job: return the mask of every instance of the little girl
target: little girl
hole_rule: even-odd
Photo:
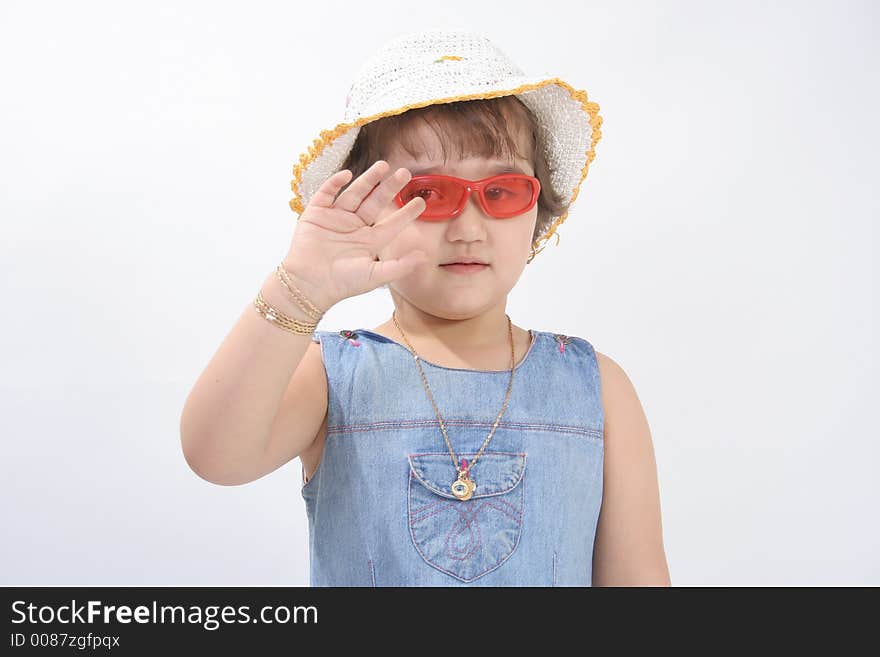
[[[190,393],[181,423],[185,458],[200,476],[223,485],[249,482],[300,456],[310,536],[310,581],[313,586],[532,586],[669,585],[663,545],[657,476],[649,429],[637,396],[623,369],[581,337],[517,327],[506,313],[507,296],[528,264],[565,218],[594,157],[601,124],[597,105],[557,78],[527,77],[485,37],[466,31],[429,30],[398,37],[365,62],[349,93],[345,122],[322,135],[294,169],[292,208],[300,214],[289,252],[245,313]],[[371,329],[317,330],[317,323],[335,303],[385,285],[395,305],[390,319]]]

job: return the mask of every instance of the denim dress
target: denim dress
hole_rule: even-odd
[[[310,586],[591,586],[594,541],[603,492],[604,424],[598,364],[593,346],[583,338],[532,330],[530,347],[516,368],[510,400],[493,436],[469,473],[476,486],[470,499],[460,501],[450,489],[458,474],[411,351],[403,344],[366,329],[315,332],[312,339],[320,344],[328,383],[328,419],[323,455],[313,476],[301,486],[309,523]],[[490,432],[504,400],[511,372],[444,367],[419,359],[457,457],[471,462]]]

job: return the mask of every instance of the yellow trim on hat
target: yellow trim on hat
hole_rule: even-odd
[[[587,175],[590,163],[595,159],[595,146],[601,138],[602,117],[598,114],[599,104],[588,100],[587,91],[575,89],[559,78],[552,78],[539,83],[523,85],[514,89],[487,93],[481,93],[437,99],[405,106],[359,119],[353,123],[341,123],[331,130],[322,130],[307,151],[301,155],[298,163],[294,166],[291,188],[295,195],[289,203],[291,209],[301,215],[304,211],[299,190],[302,174],[309,164],[320,155],[324,148],[349,130],[388,116],[393,116],[412,109],[443,103],[512,95],[541,88],[550,84],[556,84],[567,90],[572,98],[580,102],[582,107],[590,116],[589,122],[591,126],[591,143],[586,155],[586,161],[581,173],[581,178],[575,187],[568,205],[574,202]],[[556,235],[558,245],[561,237],[555,232],[568,216],[567,209],[537,241],[538,244],[549,241],[551,236]],[[534,256],[545,248],[546,244],[535,250]]]

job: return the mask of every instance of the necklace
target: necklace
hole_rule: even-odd
[[[406,337],[396,318],[396,308],[391,317],[413,355],[427,393],[438,418],[443,436],[449,450],[457,476],[451,485],[451,489],[456,498],[462,501],[470,499],[476,487],[476,483],[470,475],[470,471],[493,436],[508,403],[511,394],[514,375],[515,354],[511,320],[507,314],[511,353],[511,359],[510,378],[504,402],[489,434],[477,454],[468,465],[467,459],[461,459],[460,465],[448,437],[445,426],[422,369],[419,356]]]

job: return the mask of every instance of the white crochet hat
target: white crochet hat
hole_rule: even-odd
[[[465,29],[430,29],[404,35],[388,42],[362,64],[349,90],[343,121],[330,130],[323,130],[293,168],[291,209],[301,214],[321,184],[341,167],[351,150],[362,125],[412,109],[440,103],[515,95],[535,114],[540,128],[539,141],[543,146],[550,172],[552,186],[569,204],[573,202],[595,156],[595,146],[601,137],[602,119],[597,102],[589,102],[586,91],[575,89],[557,77],[525,75],[520,68],[484,36]],[[552,219],[548,228],[532,247],[532,258],[544,248],[535,246],[548,240],[568,215],[568,211]]]

